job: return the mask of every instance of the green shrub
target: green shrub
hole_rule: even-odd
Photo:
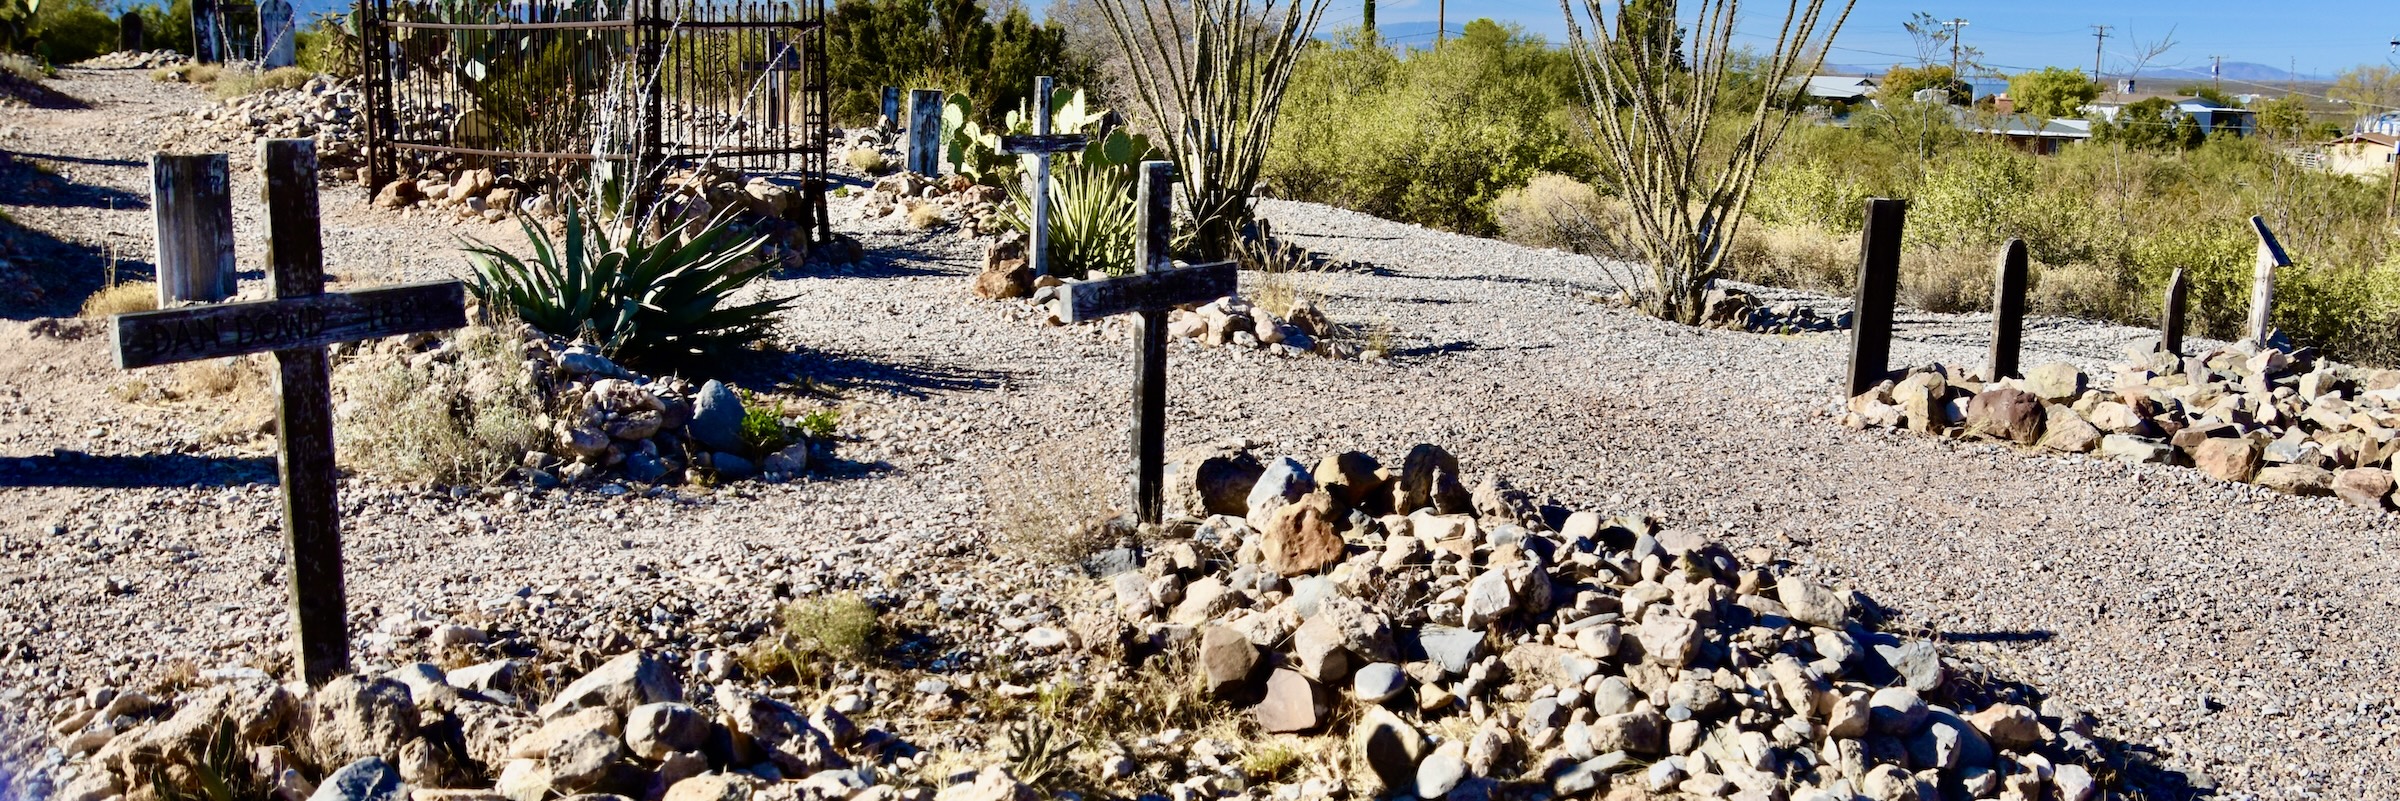
[[[749,455],[760,458],[780,451],[800,441],[799,432],[784,423],[785,409],[780,401],[770,403],[744,390],[742,395],[744,415],[739,426],[739,435]]]
[[[605,227],[588,226],[581,211],[571,206],[566,210],[563,242],[529,219],[522,224],[534,251],[530,261],[472,239],[466,249],[476,274],[469,288],[486,307],[508,309],[538,329],[557,336],[587,338],[614,358],[636,365],[683,369],[691,356],[720,355],[765,339],[780,312],[797,300],[792,296],[737,303],[734,297],[773,269],[774,261],[754,257],[768,237],[758,235],[736,241],[728,219],[720,218],[686,241],[678,225],[653,242],[631,233],[612,240]]]
[[[360,41],[354,30],[353,14],[320,14],[313,23],[296,34],[295,41],[297,65],[311,72],[342,78],[352,78],[360,74],[361,62]]]
[[[69,64],[85,60],[114,50],[117,37],[117,22],[94,0],[0,0],[0,51],[11,51],[27,55],[43,65]]]
[[[830,438],[836,430],[840,415],[839,409],[826,407],[809,411],[801,415],[796,421],[796,428],[807,437],[813,440],[820,440]]]
[[[1090,58],[1068,52],[1065,28],[1053,21],[1036,22],[1021,5],[1009,4],[1004,13],[994,14],[977,0],[839,0],[829,13],[827,50],[839,118],[845,124],[865,124],[880,112],[880,91],[885,85],[900,87],[904,107],[908,89],[941,88],[989,115],[978,120],[989,126],[1031,94],[1035,76],[1053,75],[1066,85],[1089,85],[1093,75]]]
[[[873,662],[885,636],[879,610],[855,594],[844,594],[793,601],[779,612],[780,631],[758,643],[748,656],[746,668],[755,675],[768,676],[788,675],[805,681],[829,672],[833,661],[855,665]]]
[[[1512,27],[1476,19],[1461,38],[1438,50],[1416,49],[1403,56],[1366,37],[1353,35],[1336,44],[1313,43],[1296,69],[1262,176],[1275,195],[1329,203],[1390,218],[1479,235],[1498,233],[1493,206],[1503,192],[1523,185],[1539,172],[1553,172],[1588,180],[1596,171],[1578,133],[1573,68],[1567,56]]]

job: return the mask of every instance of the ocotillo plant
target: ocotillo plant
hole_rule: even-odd
[[[1195,219],[1199,248],[1207,259],[1226,259],[1251,218],[1250,202],[1294,65],[1312,37],[1330,0],[1194,0],[1186,11],[1177,0],[1101,0],[1113,37],[1130,67],[1136,96],[1156,136],[1175,161],[1183,199]]]
[[[1632,10],[1641,0],[1617,0],[1613,15],[1604,15],[1601,0],[1583,0],[1580,15],[1573,0],[1560,0],[1567,19],[1570,51],[1594,112],[1596,137],[1631,209],[1635,243],[1648,263],[1651,283],[1636,294],[1643,309],[1656,316],[1689,324],[1698,321],[1703,293],[1724,268],[1761,165],[1800,109],[1782,99],[1788,81],[1814,74],[1856,0],[1838,0],[1840,13],[1820,38],[1819,22],[1829,0],[1794,0],[1768,55],[1755,63],[1757,83],[1768,88],[1752,108],[1738,110],[1747,118],[1728,148],[1704,147],[1731,69],[1740,52],[1731,44],[1740,0],[1699,0],[1697,15],[1689,20],[1698,30],[1685,73],[1675,67],[1685,55],[1649,36],[1625,36],[1624,21],[1645,18]],[[1597,35],[1587,37],[1581,23],[1587,20]]]

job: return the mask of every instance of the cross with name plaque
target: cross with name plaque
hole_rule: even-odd
[[[1143,236],[1137,241],[1135,271],[1127,276],[1063,284],[1055,308],[1058,318],[1071,324],[1126,313],[1136,313],[1136,414],[1132,445],[1136,464],[1135,507],[1141,523],[1162,522],[1163,500],[1166,337],[1166,312],[1174,307],[1211,301],[1234,293],[1237,285],[1236,263],[1228,261],[1174,268],[1170,256],[1173,165],[1165,161],[1145,161],[1139,166],[1137,222]]]
[[[312,139],[284,139],[259,142],[269,234],[268,271],[274,300],[214,304],[116,315],[113,338],[120,368],[127,369],[272,351],[279,365],[278,392],[279,477],[283,503],[282,521],[290,556],[288,584],[296,648],[294,662],[305,682],[314,687],[348,671],[348,643],[338,515],[327,344],[458,328],[465,326],[464,286],[456,281],[405,284],[344,293],[325,293],[317,186],[317,160]]]

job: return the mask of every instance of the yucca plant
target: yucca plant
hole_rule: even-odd
[[[766,236],[734,239],[728,218],[721,216],[687,240],[677,225],[655,241],[645,242],[637,232],[614,239],[604,227],[588,225],[578,208],[567,207],[562,241],[528,219],[522,224],[534,252],[530,260],[470,238],[465,249],[476,273],[469,289],[487,309],[508,308],[530,325],[554,336],[583,338],[598,345],[610,358],[633,364],[676,364],[681,357],[722,353],[764,339],[778,315],[797,299],[794,295],[736,304],[732,298],[771,270],[773,261],[755,258]]]
[[[1051,272],[1065,278],[1085,278],[1096,272],[1112,276],[1129,274],[1134,264],[1138,232],[1131,171],[1105,164],[1080,164],[1060,168],[1051,175],[1049,229]],[[1010,184],[1011,201],[1003,210],[1003,220],[1016,231],[1031,232],[1031,199],[1019,182]]]

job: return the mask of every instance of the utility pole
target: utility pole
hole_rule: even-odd
[[[1376,0],[1364,0],[1363,19],[1362,29],[1368,42],[1378,42],[1376,35]]]
[[[1440,49],[1446,34],[1446,0],[1438,0],[1437,5],[1437,17],[1436,50]]]
[[[2222,85],[2221,72],[2223,55],[2212,55],[2208,57],[2212,60],[2211,72],[2212,78],[2212,86],[2221,93]]]
[[[2094,30],[2096,39],[2095,50],[2095,58],[2093,72],[2093,80],[2096,85],[2102,82],[2101,74],[2102,58],[2105,39],[2109,36],[2108,31],[2112,26],[2095,24],[2091,26]]]
[[[1959,79],[1958,67],[1960,58],[1961,44],[1960,40],[1963,33],[1963,28],[1969,23],[1965,20],[1958,17],[1943,23],[1949,30],[1949,36],[1952,47],[1952,56],[1950,65],[1952,70],[1952,77],[1954,81]]]

